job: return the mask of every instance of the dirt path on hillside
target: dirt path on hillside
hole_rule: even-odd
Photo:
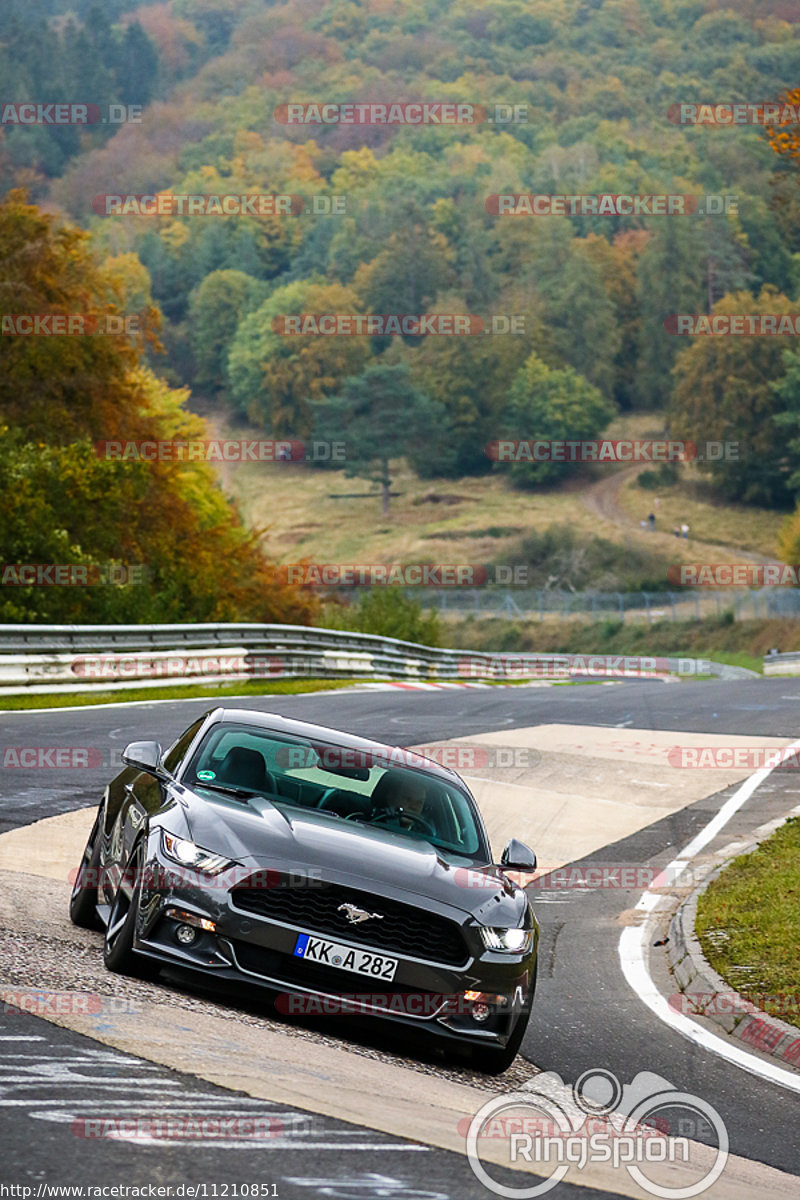
[[[624,528],[627,536],[633,535],[653,548],[674,545],[676,539],[671,531],[642,529],[638,521],[630,516],[621,506],[620,497],[621,492],[628,482],[640,473],[642,467],[634,466],[607,476],[586,488],[582,493],[583,501],[590,512],[620,528]],[[780,560],[735,547],[709,542],[693,536],[689,541],[702,545],[705,551],[714,552],[720,562],[745,560],[761,564],[776,564]],[[682,548],[687,544],[680,538]]]

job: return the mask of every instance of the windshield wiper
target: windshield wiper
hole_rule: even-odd
[[[258,797],[257,793],[230,785],[212,782],[196,779],[192,786],[199,786],[203,788],[216,791],[233,796],[240,799],[249,799]]]

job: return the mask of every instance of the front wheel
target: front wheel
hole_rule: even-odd
[[[134,935],[139,908],[139,901],[144,863],[144,842],[139,842],[133,851],[123,872],[112,906],[104,943],[103,955],[106,968],[113,972],[141,977],[149,976],[157,972],[157,967],[133,949]]]
[[[102,816],[99,810],[86,845],[70,898],[69,913],[72,923],[79,927],[94,930],[101,930],[103,926],[97,912],[98,888],[98,878],[100,863]]]
[[[520,1013],[505,1047],[501,1048],[493,1046],[477,1046],[472,1048],[472,1061],[474,1066],[485,1074],[496,1075],[501,1074],[511,1066],[518,1054],[529,1022],[532,1008],[532,998]]]

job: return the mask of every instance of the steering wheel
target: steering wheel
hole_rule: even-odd
[[[411,828],[434,837],[435,832],[432,826],[425,818],[420,815],[400,808],[386,809],[374,815],[371,819],[373,824],[380,824],[385,823],[392,819],[398,823],[404,820],[411,822]]]

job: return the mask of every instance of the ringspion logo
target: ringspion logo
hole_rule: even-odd
[[[491,1193],[513,1200],[546,1194],[566,1177],[571,1167],[581,1172],[588,1164],[605,1163],[617,1170],[624,1167],[638,1187],[663,1200],[687,1200],[704,1192],[718,1179],[727,1165],[729,1146],[728,1131],[717,1110],[704,1098],[675,1089],[667,1079],[648,1071],[640,1072],[626,1085],[607,1069],[586,1070],[570,1088],[556,1072],[545,1072],[526,1083],[524,1090],[489,1098],[474,1115],[459,1122],[458,1130],[465,1138],[468,1161],[476,1177]],[[531,1188],[527,1178],[516,1187],[495,1178],[498,1150],[503,1149],[500,1169],[535,1163],[540,1180]],[[702,1141],[709,1150],[699,1162],[692,1154],[691,1142]],[[491,1139],[495,1153],[485,1157],[486,1142]]]

